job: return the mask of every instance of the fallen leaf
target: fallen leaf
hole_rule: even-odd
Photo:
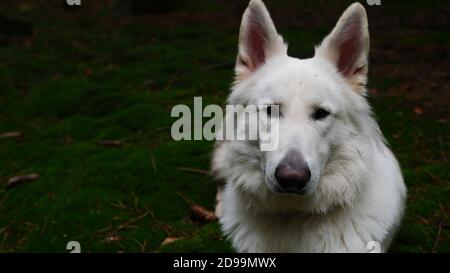
[[[107,237],[106,240],[107,243],[111,243],[123,240],[122,237],[118,236],[109,236],[111,237]]]
[[[0,138],[19,138],[23,136],[24,135],[20,132],[16,131],[9,131],[11,132],[7,132],[0,134]]]
[[[215,213],[201,206],[197,205],[191,205],[190,207],[191,217],[195,219],[204,222],[212,222],[217,220]]]
[[[6,183],[6,188],[11,188],[21,183],[34,181],[35,180],[39,179],[39,175],[35,174],[27,174],[29,175],[17,176],[13,177],[9,179]]]
[[[444,118],[440,118],[439,120],[438,118],[438,122],[442,124],[447,124],[448,122],[448,120]]]
[[[167,237],[161,244],[162,246],[170,244],[175,242],[176,241],[181,239],[182,238],[174,237]]]
[[[423,217],[418,217],[419,222],[423,224],[428,225],[430,224],[429,220]]]
[[[422,115],[423,113],[423,112],[422,108],[418,107],[414,107],[413,110],[413,112],[417,115]]]

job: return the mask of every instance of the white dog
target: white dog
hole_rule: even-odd
[[[259,0],[251,0],[243,16],[239,38],[239,51],[235,70],[236,80],[229,98],[229,104],[250,105],[273,104],[279,106],[280,112],[279,126],[280,132],[278,149],[271,151],[262,151],[250,141],[221,141],[217,143],[214,153],[212,168],[217,177],[226,182],[217,194],[218,203],[216,209],[224,233],[228,235],[237,251],[242,252],[367,252],[368,242],[379,242],[380,251],[386,251],[401,220],[406,196],[406,190],[398,163],[386,144],[365,97],[368,66],[369,38],[367,17],[364,7],[357,3],[351,5],[343,14],[333,30],[316,49],[314,58],[300,60],[287,56],[287,46],[277,31],[263,2]]]

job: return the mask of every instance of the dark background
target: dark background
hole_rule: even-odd
[[[205,141],[172,141],[169,130],[174,119],[170,117],[171,107],[180,103],[192,105],[194,96],[202,96],[204,103],[224,104],[232,80],[240,19],[248,1],[166,0],[155,1],[131,0],[103,1],[81,0],[81,7],[68,7],[64,0],[42,1],[0,1],[0,184],[0,252],[50,251],[65,252],[67,241],[80,241],[83,252],[210,252],[231,251],[229,244],[222,236],[217,222],[202,222],[192,218],[189,207],[196,204],[213,210],[215,190],[214,180],[207,175],[212,143]],[[380,6],[370,6],[362,1],[368,12],[371,37],[369,88],[370,100],[385,135],[401,164],[409,191],[407,212],[391,252],[450,252],[450,246],[449,101],[449,28],[450,8],[444,1],[382,1]],[[332,28],[341,14],[352,1],[266,1],[279,32],[288,40],[290,56],[304,58],[313,56],[313,49]]]

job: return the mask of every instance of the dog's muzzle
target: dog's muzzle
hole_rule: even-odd
[[[278,165],[275,170],[275,177],[277,181],[282,193],[304,194],[306,186],[309,181],[311,177],[311,172],[309,167],[307,163],[304,159],[300,152],[296,150],[290,150],[285,156]]]

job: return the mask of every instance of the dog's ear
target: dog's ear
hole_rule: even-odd
[[[339,72],[343,75],[356,91],[362,93],[365,89],[364,87],[367,81],[369,44],[370,44],[366,11],[362,5],[358,3],[350,5],[340,18],[332,32],[323,40],[320,46],[316,48],[315,56],[326,58],[334,64]]]
[[[239,52],[237,58],[235,70],[237,81],[244,79],[266,62],[267,59],[275,55],[286,54],[287,50],[287,47],[284,43],[282,37],[278,34],[267,9],[261,0],[251,0],[248,7],[243,15],[239,37]]]

